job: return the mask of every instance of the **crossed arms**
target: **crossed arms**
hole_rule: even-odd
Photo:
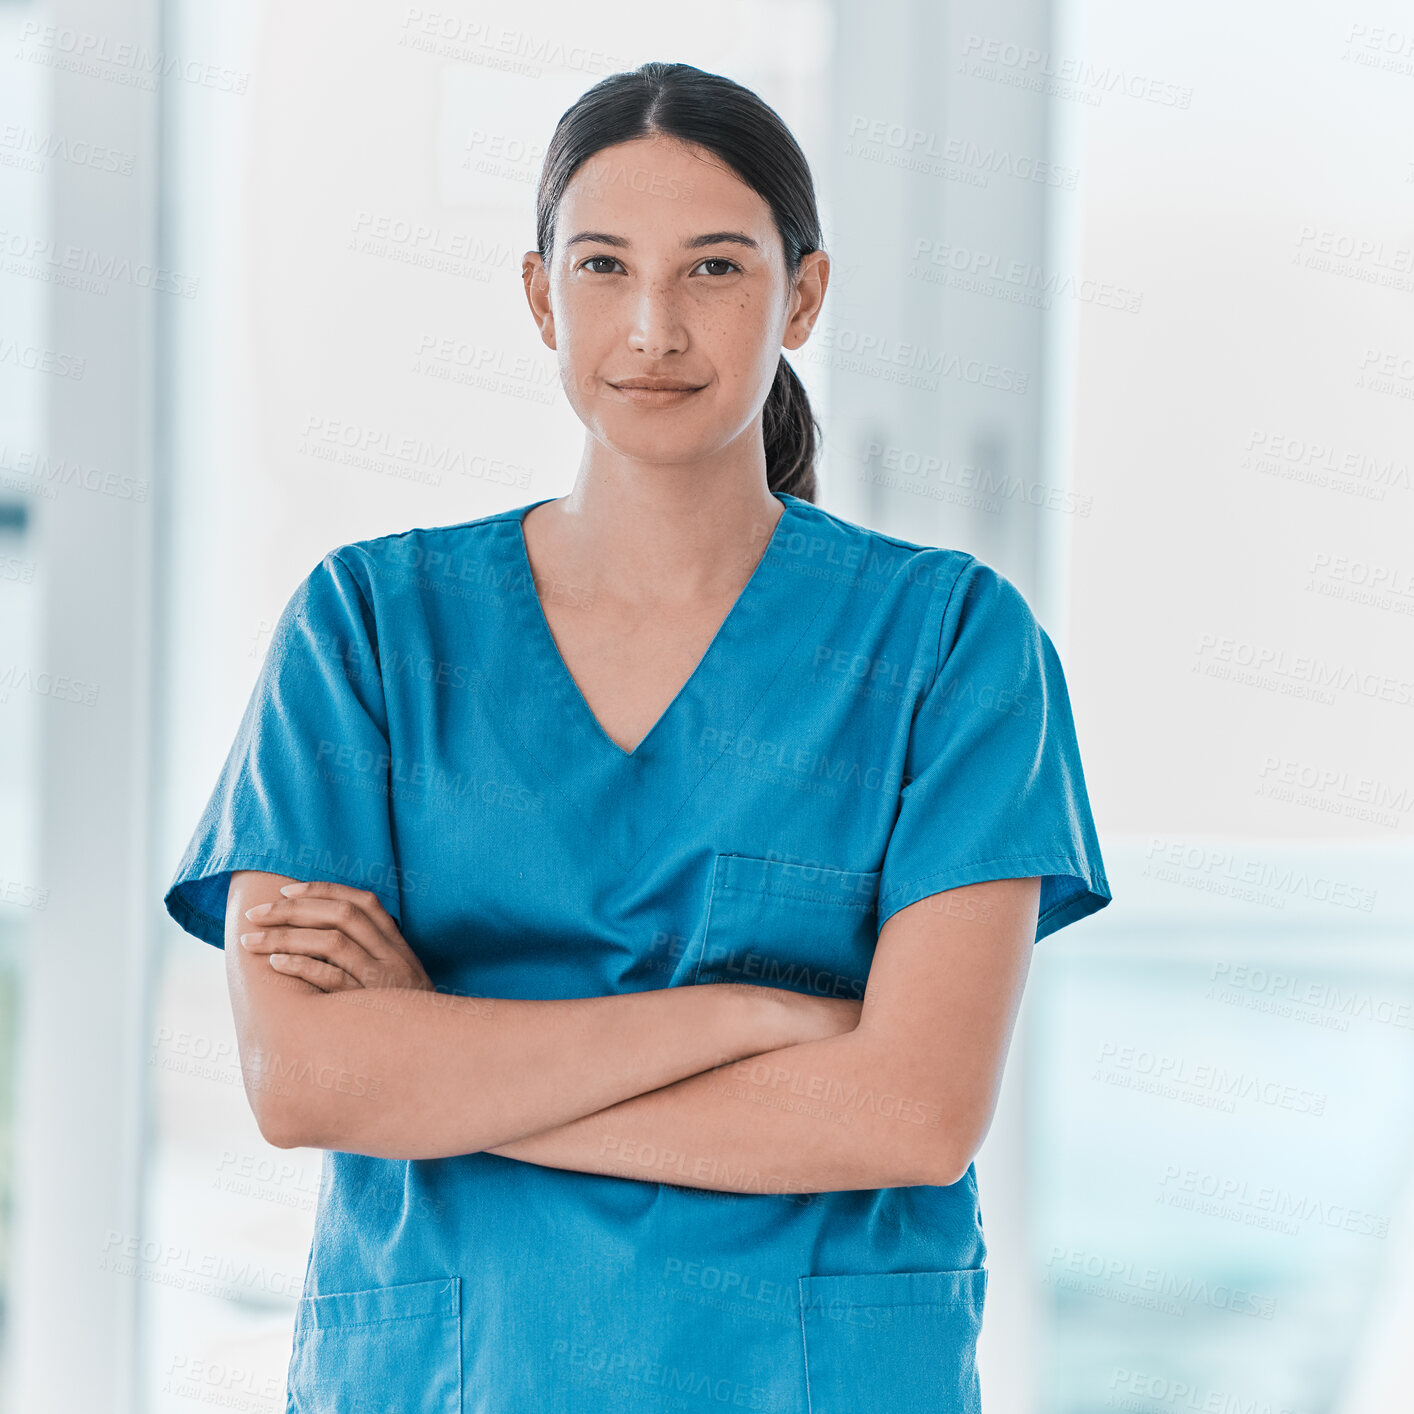
[[[546,1166],[731,1192],[798,1193],[955,1182],[964,1174],[990,1126],[1035,935],[1040,882],[1034,878],[990,880],[935,894],[893,914],[880,934],[862,1005],[747,984],[708,984],[567,1000],[476,998],[436,992],[376,898],[341,885],[313,882],[295,899],[281,895],[287,876],[241,870],[231,877],[225,931],[227,971],[246,1092],[263,1136],[280,1147],[312,1146],[392,1158],[437,1158],[482,1151]],[[262,902],[273,906],[256,922],[244,915]],[[296,959],[278,970],[269,959],[278,952]],[[256,929],[268,936],[250,946],[239,939]]]

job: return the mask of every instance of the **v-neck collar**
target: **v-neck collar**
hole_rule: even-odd
[[[662,736],[680,701],[692,693],[700,680],[710,675],[735,619],[749,615],[788,531],[786,523],[792,516],[799,499],[784,493],[770,493],[784,506],[760,559],[686,680],[631,751],[626,751],[603,727],[569,668],[555,640],[536,587],[523,527],[529,511],[556,498],[544,498],[520,508],[513,516],[514,539],[520,579],[531,601],[531,650],[545,657],[563,680],[567,700],[576,704],[590,738],[596,738],[625,764],[647,759],[652,753],[654,738]]]
[[[830,520],[811,503],[782,492],[772,492],[784,505],[763,555],[693,671],[643,739],[628,753],[604,732],[560,654],[534,584],[522,527],[525,515],[548,497],[495,518],[494,577],[502,613],[487,618],[473,612],[474,632],[487,662],[498,664],[482,699],[500,708],[486,726],[496,739],[519,742],[527,765],[533,761],[540,788],[577,818],[581,829],[603,855],[616,861],[627,878],[671,827],[723,758],[759,749],[763,760],[780,747],[777,727],[768,727],[772,687],[810,634],[830,597],[845,592],[849,576],[822,572],[835,544]]]

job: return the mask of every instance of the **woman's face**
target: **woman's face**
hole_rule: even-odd
[[[782,347],[799,348],[813,326],[828,277],[828,258],[820,251],[805,257],[794,288],[787,274],[782,245],[767,203],[710,154],[671,139],[649,137],[605,148],[579,168],[562,197],[548,272],[533,251],[522,264],[527,294],[547,345],[557,351],[564,388],[578,416],[594,437],[626,458],[661,464],[702,461],[753,430],[775,375]],[[670,383],[674,388],[632,388],[633,382]]]

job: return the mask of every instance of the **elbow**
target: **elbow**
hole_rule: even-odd
[[[926,1127],[915,1155],[915,1184],[946,1187],[961,1181],[968,1174],[981,1139],[972,1129],[944,1115],[938,1124]]]
[[[956,1146],[935,1140],[924,1146],[924,1151],[917,1164],[913,1183],[921,1185],[947,1187],[959,1182],[966,1174],[971,1166],[971,1156],[961,1157]]]
[[[911,1098],[900,1102],[894,1113],[893,1142],[879,1147],[889,1152],[889,1166],[902,1175],[885,1179],[880,1186],[952,1186],[968,1174],[986,1126],[978,1127],[979,1112],[970,1095],[957,1093],[956,1089],[919,1086],[917,1066],[901,1065],[893,1054],[879,1058],[879,1069],[871,1073],[879,1091]]]
[[[270,1146],[282,1149],[303,1148],[340,1151],[394,1159],[427,1157],[420,1153],[405,1149],[396,1138],[378,1130],[369,1117],[322,1088],[302,1085],[280,1086],[281,1094],[260,1094],[256,1088],[260,1078],[247,1077],[247,1089],[260,1133]]]
[[[267,1112],[257,1113],[257,1125],[264,1140],[273,1147],[284,1149],[320,1147],[311,1143],[302,1125],[295,1121],[284,1111],[278,1111],[273,1115]]]
[[[238,1038],[240,1068],[247,1101],[261,1136],[270,1146],[282,1149],[339,1147],[331,1131],[350,1120],[340,1102],[352,1087],[343,1064],[331,1062],[328,1029],[319,1023],[320,1012],[311,1008],[292,1018],[257,1018]]]
[[[972,1159],[969,1155],[964,1162],[953,1161],[940,1166],[938,1176],[931,1181],[936,1186],[948,1187],[959,1182],[966,1176],[972,1165]]]
[[[273,1147],[284,1149],[319,1147],[310,1132],[310,1126],[300,1109],[288,1101],[265,1096],[258,1103],[248,1078],[247,1091],[258,1129],[263,1139]]]
[[[309,1147],[294,1131],[289,1131],[264,1123],[259,1123],[259,1128],[262,1136],[267,1144],[280,1149],[291,1149]]]
[[[328,1132],[328,1106],[318,1104],[326,1096],[309,1094],[305,1085],[275,1075],[258,1065],[242,1068],[247,1097],[259,1131],[267,1144],[280,1149],[332,1147]]]

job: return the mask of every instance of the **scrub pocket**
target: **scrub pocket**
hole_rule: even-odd
[[[809,1414],[980,1414],[980,1399],[975,1357],[985,1298],[987,1269],[800,1277],[799,1282]]]
[[[298,1302],[287,1390],[287,1414],[462,1414],[462,1385],[460,1325],[460,1277],[445,1277],[422,1282],[303,1298]]]
[[[692,980],[700,983],[734,981],[794,990],[815,995],[862,1000],[877,939],[877,897],[880,871],[852,871],[721,853],[715,859],[705,934]]]

